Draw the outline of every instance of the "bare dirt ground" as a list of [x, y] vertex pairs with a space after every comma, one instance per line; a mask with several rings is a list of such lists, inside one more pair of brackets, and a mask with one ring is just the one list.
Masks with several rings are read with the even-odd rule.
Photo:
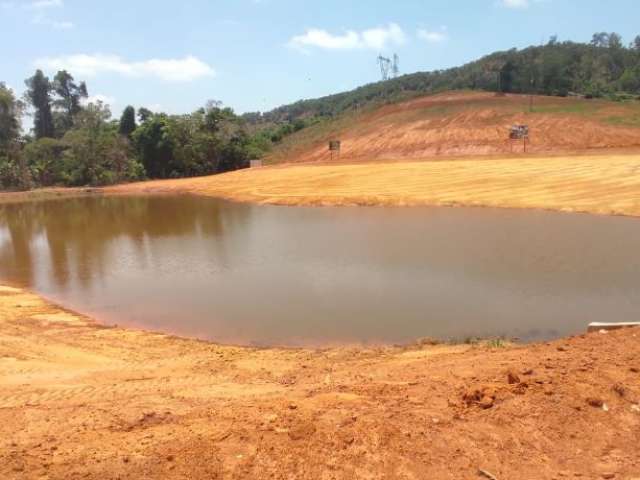
[[404, 161], [331, 165], [290, 165], [243, 170], [215, 176], [175, 180], [151, 181], [112, 187], [102, 190], [108, 193], [134, 194], [149, 193], [192, 193], [219, 197], [235, 200], [286, 205], [456, 205], [548, 209], [564, 211], [640, 216], [640, 154], [610, 154], [606, 155], [473, 159], [413, 162]]
[[409, 347], [362, 348], [348, 347], [319, 350], [250, 349], [219, 345], [146, 332], [104, 327], [17, 288], [0, 287], [0, 479], [186, 479], [239, 478], [312, 479], [482, 479], [481, 470], [499, 479], [640, 479], [640, 361], [640, 329], [587, 334], [550, 343], [525, 346], [431, 345], [427, 342]]
[[330, 157], [327, 147], [328, 140], [340, 139], [342, 143], [341, 159], [351, 161], [373, 161], [402, 158], [407, 159], [458, 155], [463, 156], [503, 155], [522, 151], [522, 143], [508, 141], [509, 128], [515, 124], [527, 124], [530, 129], [530, 140], [526, 150], [536, 154], [590, 152], [614, 149], [640, 148], [640, 102], [621, 102], [540, 96], [516, 95], [497, 96], [487, 92], [446, 92], [387, 105], [368, 111], [348, 114], [330, 122], [312, 126], [285, 139], [270, 156], [269, 162], [280, 163], [328, 161]]

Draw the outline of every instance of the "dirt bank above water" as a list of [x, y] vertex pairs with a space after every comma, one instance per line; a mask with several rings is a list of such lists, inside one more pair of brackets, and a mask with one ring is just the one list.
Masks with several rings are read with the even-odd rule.
[[224, 478], [403, 478], [474, 479], [481, 468], [501, 479], [603, 478], [640, 479], [640, 458], [636, 452], [640, 439], [640, 333], [638, 329], [584, 335], [545, 344], [511, 347], [423, 345], [403, 348], [339, 348], [323, 350], [296, 350], [236, 348], [141, 331], [101, 327], [92, 320], [54, 306], [35, 295], [16, 288], [0, 287], [0, 479]]
[[338, 165], [312, 165], [273, 167], [233, 172], [221, 175], [189, 179], [146, 182], [106, 188], [107, 193], [168, 193], [187, 192], [235, 200], [287, 205], [455, 205], [547, 209], [565, 211], [640, 216], [640, 154], [591, 156], [506, 158], [465, 160], [371, 163]]
[[103, 188], [65, 188], [37, 190], [30, 192], [0, 193], [0, 203], [94, 194], [194, 194], [259, 203], [285, 205], [379, 205], [384, 206], [449, 205], [547, 209], [561, 211], [640, 216], [640, 154], [606, 154], [599, 155], [536, 157], [537, 156], [411, 161], [392, 161], [367, 163], [287, 165], [243, 170], [212, 176], [171, 180], [159, 180], [126, 184]]

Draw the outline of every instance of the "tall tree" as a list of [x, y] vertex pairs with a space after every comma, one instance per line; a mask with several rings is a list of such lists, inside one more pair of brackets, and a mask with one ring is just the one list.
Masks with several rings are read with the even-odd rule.
[[599, 32], [593, 34], [591, 42], [591, 45], [601, 48], [605, 48], [609, 46], [609, 34], [606, 32]]
[[16, 99], [12, 90], [7, 87], [4, 83], [0, 82], [0, 153], [7, 148], [9, 143], [18, 137], [20, 128], [20, 123], [21, 105]]
[[36, 70], [35, 75], [24, 81], [27, 87], [26, 98], [35, 110], [34, 126], [35, 138], [54, 137], [54, 127], [51, 106], [51, 97], [52, 85], [47, 76], [45, 76], [41, 70]]
[[88, 92], [85, 82], [75, 83], [74, 77], [65, 70], [59, 71], [54, 78], [53, 84], [53, 88], [58, 98], [55, 99], [54, 106], [62, 111], [61, 122], [60, 128], [63, 133], [68, 130], [73, 126], [74, 116], [80, 112], [83, 99], [88, 98]]
[[144, 123], [153, 116], [153, 112], [145, 107], [142, 107], [138, 109], [138, 118], [140, 122], [140, 123]]
[[32, 186], [30, 173], [23, 156], [21, 152], [21, 147], [17, 140], [20, 133], [20, 119], [22, 112], [23, 103], [16, 99], [12, 90], [7, 87], [4, 83], [0, 82], [0, 186], [14, 187], [18, 187], [22, 189], [27, 189]]
[[127, 106], [124, 110], [121, 117], [119, 124], [119, 133], [124, 136], [128, 137], [134, 132], [136, 128], [135, 113], [135, 109], [131, 106]]

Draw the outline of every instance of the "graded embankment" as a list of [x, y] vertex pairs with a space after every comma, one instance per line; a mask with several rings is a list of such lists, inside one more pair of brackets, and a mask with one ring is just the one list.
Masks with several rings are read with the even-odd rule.
[[523, 152], [522, 141], [512, 142], [508, 140], [510, 127], [515, 124], [527, 124], [530, 133], [526, 151], [539, 154], [590, 152], [606, 149], [637, 149], [640, 145], [640, 101], [616, 102], [603, 100], [520, 95], [497, 95], [486, 92], [446, 92], [441, 94], [424, 96], [371, 109], [346, 113], [334, 119], [322, 121], [285, 138], [274, 150], [266, 161], [270, 163], [313, 162], [328, 161], [332, 158], [327, 147], [329, 140], [342, 140], [341, 155], [334, 155], [332, 160], [369, 162], [387, 159], [421, 159], [429, 157], [502, 155]]
[[235, 200], [285, 205], [454, 205], [549, 209], [561, 211], [640, 216], [640, 154], [603, 154], [583, 156], [522, 157], [431, 161], [358, 163], [354, 164], [290, 165], [243, 170], [215, 176], [185, 179], [144, 182], [105, 188], [104, 193], [138, 194], [149, 193], [191, 193]]

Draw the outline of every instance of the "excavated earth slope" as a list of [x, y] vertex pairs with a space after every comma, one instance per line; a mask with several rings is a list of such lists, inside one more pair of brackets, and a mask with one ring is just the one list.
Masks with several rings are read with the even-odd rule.
[[313, 162], [330, 160], [327, 144], [330, 139], [340, 139], [342, 143], [340, 159], [344, 161], [372, 161], [384, 159], [420, 159], [437, 156], [465, 156], [505, 154], [523, 151], [522, 143], [508, 141], [509, 128], [515, 124], [527, 124], [530, 130], [529, 152], [538, 153], [562, 152], [567, 153], [584, 152], [606, 149], [635, 149], [640, 147], [640, 102], [624, 103], [576, 98], [533, 96], [533, 108], [530, 112], [531, 97], [523, 95], [498, 96], [484, 92], [449, 92], [384, 106], [370, 112], [348, 115], [333, 122], [311, 127], [289, 137], [275, 151], [269, 160], [271, 163], [292, 162]]

